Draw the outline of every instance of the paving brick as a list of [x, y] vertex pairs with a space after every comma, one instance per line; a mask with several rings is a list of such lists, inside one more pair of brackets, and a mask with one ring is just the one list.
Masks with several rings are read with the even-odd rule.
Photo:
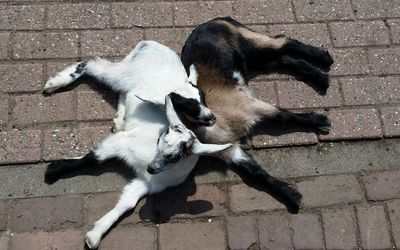
[[0, 111], [1, 109], [0, 116], [0, 127], [6, 127], [8, 123], [9, 119], [9, 103], [8, 96], [4, 95], [0, 95]]
[[62, 121], [66, 121], [74, 119], [73, 102], [73, 92], [65, 92], [46, 97], [40, 94], [15, 96], [14, 101], [15, 99], [15, 106], [13, 111], [15, 123], [19, 125], [25, 125], [35, 123], [47, 122]]
[[393, 200], [387, 202], [388, 209], [390, 218], [393, 236], [397, 247], [400, 246], [400, 200]]
[[109, 26], [109, 4], [87, 4], [81, 3], [79, 4], [53, 4], [48, 6], [48, 16], [47, 27], [51, 29], [79, 29], [100, 28], [104, 28]]
[[377, 45], [383, 45], [390, 44], [389, 30], [388, 29], [383, 21], [371, 21], [369, 22], [339, 22], [330, 24], [330, 29], [332, 33], [333, 40], [333, 44], [338, 47], [358, 46]]
[[328, 116], [331, 120], [332, 124], [332, 128], [328, 135], [320, 135], [320, 139], [325, 140], [355, 139], [376, 138], [382, 137], [382, 132], [379, 119], [377, 113], [375, 109], [356, 109], [352, 110], [332, 110], [328, 112]]
[[133, 246], [134, 249], [153, 250], [157, 250], [156, 234], [156, 230], [151, 227], [137, 226], [139, 227], [126, 227], [124, 228], [118, 227], [114, 229], [101, 241], [99, 249], [105, 249], [103, 250], [110, 249], [132, 249]]
[[124, 56], [128, 54], [143, 37], [142, 30], [136, 28], [132, 28], [128, 30], [116, 30], [110, 31], [106, 30], [92, 31], [88, 31], [82, 32], [82, 56]]
[[9, 56], [8, 53], [10, 45], [10, 34], [5, 32], [0, 32], [0, 60], [7, 59], [8, 59]]
[[339, 89], [339, 85], [337, 80], [331, 80], [330, 86], [325, 96], [320, 95], [310, 87], [306, 86], [303, 82], [291, 80], [293, 81], [277, 81], [278, 91], [278, 95], [280, 107], [285, 108], [308, 108], [331, 107], [336, 107], [341, 106], [341, 98]]
[[277, 201], [267, 193], [259, 191], [244, 184], [237, 184], [239, 185], [234, 185], [230, 187], [229, 191], [230, 199], [230, 207], [233, 212], [237, 213], [245, 211], [260, 210], [267, 210], [282, 209], [286, 207], [282, 204]]
[[365, 51], [361, 49], [331, 49], [329, 51], [333, 58], [335, 62], [331, 68], [331, 75], [351, 75], [368, 74], [369, 70]]
[[29, 162], [39, 161], [41, 157], [41, 131], [37, 130], [23, 130], [21, 131], [15, 130], [10, 131], [0, 132], [0, 141], [2, 142], [0, 148], [0, 163], [4, 164], [6, 163]]
[[371, 72], [378, 75], [385, 74], [396, 74], [400, 73], [400, 48], [390, 48], [386, 49], [373, 49], [369, 50], [369, 54], [368, 55], [370, 64]]
[[295, 11], [297, 16], [298, 20], [303, 21], [314, 21], [337, 20], [341, 20], [352, 19], [353, 16], [350, 1], [348, 0], [320, 0], [316, 1], [312, 0], [294, 0]]
[[278, 102], [278, 101], [275, 89], [274, 83], [270, 82], [266, 82], [264, 81], [260, 82], [256, 81], [258, 82], [250, 82], [249, 85], [251, 89], [253, 96], [258, 99], [267, 103], [277, 106]]
[[176, 52], [181, 53], [182, 48], [191, 31], [194, 29], [190, 28], [147, 28], [144, 33], [146, 40], [153, 40], [157, 41], [162, 44], [167, 46], [172, 49]]
[[389, 107], [387, 108], [382, 108], [381, 111], [382, 119], [385, 132], [384, 132], [386, 137], [395, 137], [400, 136], [400, 108], [398, 107]]
[[37, 63], [33, 64], [6, 64], [0, 65], [0, 87], [3, 92], [12, 92], [31, 91], [35, 91], [41, 89], [43, 80], [43, 68], [42, 64]]
[[160, 250], [167, 250], [172, 249], [176, 250], [197, 249], [201, 249], [218, 250], [226, 248], [225, 233], [222, 225], [218, 222], [213, 222], [209, 223], [201, 223], [179, 224], [160, 224], [159, 239]]
[[118, 100], [116, 94], [110, 92], [106, 92], [100, 93], [92, 91], [79, 91], [77, 95], [77, 118], [80, 120], [109, 120], [113, 118], [116, 111], [116, 106]]
[[293, 234], [292, 238], [293, 244], [295, 249], [324, 249], [324, 245], [321, 224], [321, 222], [318, 216], [314, 214], [299, 214], [297, 215], [290, 215], [291, 219]]
[[253, 147], [258, 149], [272, 147], [286, 146], [301, 145], [307, 145], [314, 144], [318, 143], [318, 137], [313, 133], [297, 132], [292, 133], [277, 135], [274, 134], [270, 135], [256, 135], [251, 138], [251, 140]]
[[[113, 208], [116, 204], [122, 192], [118, 191], [119, 192], [113, 192], [94, 194], [89, 196], [86, 209], [86, 222], [88, 225], [92, 225], [101, 218]], [[141, 200], [135, 208], [133, 214], [131, 214], [126, 218], [122, 220], [119, 224], [123, 225], [126, 224], [133, 224], [142, 221], [147, 221], [155, 219], [154, 210], [154, 200], [151, 196]]]
[[299, 24], [277, 25], [273, 25], [269, 26], [269, 30], [270, 30], [269, 34], [274, 35], [282, 34], [301, 41], [305, 43], [310, 44], [316, 46], [329, 47], [331, 44], [327, 26], [326, 24], [318, 23], [314, 23], [312, 24]]
[[2, 249], [7, 250], [9, 246], [9, 237], [4, 235], [5, 236], [0, 236], [0, 249]]
[[189, 2], [178, 2], [174, 3], [175, 25], [180, 26], [189, 26], [198, 25], [211, 19], [222, 16], [232, 16], [232, 5], [230, 1], [199, 1], [201, 2], [194, 1]]
[[0, 231], [2, 231], [6, 229], [8, 218], [8, 202], [4, 201], [0, 201]]
[[400, 6], [396, 0], [353, 0], [354, 9], [357, 18], [362, 19], [378, 18], [395, 17], [400, 17]]
[[160, 213], [160, 217], [164, 220], [172, 218], [187, 218], [221, 216], [227, 212], [224, 207], [226, 200], [224, 192], [216, 186], [210, 185], [187, 185], [169, 189], [161, 194], [157, 195], [159, 201]]
[[227, 227], [228, 241], [229, 249], [248, 249], [252, 246], [257, 245], [257, 231], [255, 218], [247, 216], [242, 216], [238, 217], [227, 217]]
[[335, 204], [348, 203], [361, 201], [363, 198], [363, 193], [360, 185], [355, 177], [351, 175], [343, 175], [339, 176], [325, 176], [317, 177], [314, 179], [300, 182], [297, 185], [299, 192], [303, 194], [303, 204], [308, 207], [314, 207], [327, 206]]
[[145, 27], [154, 26], [173, 26], [173, 12], [171, 3], [163, 2], [157, 2], [139, 3], [112, 3], [112, 14], [113, 26], [118, 27], [126, 27], [141, 26]]
[[0, 20], [0, 29], [8, 29], [13, 30], [17, 29], [28, 30], [33, 30], [42, 29], [44, 26], [45, 6], [41, 5], [16, 5], [12, 6], [8, 5], [0, 5], [0, 16], [3, 16]]
[[83, 233], [79, 231], [73, 231], [70, 230], [62, 232], [47, 232], [27, 233], [23, 233], [13, 234], [11, 238], [11, 250], [26, 250], [28, 245], [30, 250], [55, 249], [59, 250], [82, 249], [84, 244], [84, 240]]
[[357, 207], [357, 215], [360, 234], [361, 245], [363, 249], [387, 249], [391, 248], [390, 238], [389, 233], [389, 226], [387, 220], [386, 220], [383, 206], [368, 206], [364, 207]]
[[234, 17], [244, 23], [269, 23], [290, 22], [294, 22], [294, 16], [292, 12], [292, 8], [290, 2], [286, 0], [250, 0], [246, 1], [235, 1], [233, 6], [234, 12]]
[[400, 102], [400, 78], [396, 77], [379, 77], [372, 77], [368, 78], [359, 78], [341, 79], [342, 86], [344, 97], [344, 101], [346, 105], [366, 105], [377, 104], [396, 103]]
[[391, 32], [392, 39], [394, 44], [400, 44], [400, 20], [389, 20], [388, 22]]
[[322, 216], [323, 221], [326, 246], [327, 249], [357, 249], [357, 232], [355, 220], [352, 208], [339, 208], [337, 209], [332, 209], [323, 211]]
[[83, 215], [83, 204], [82, 197], [78, 196], [61, 196], [59, 197], [50, 197], [26, 199], [15, 201], [14, 206], [12, 211], [10, 227], [11, 227], [12, 231], [19, 232], [26, 232], [34, 230], [48, 230], [50, 229], [55, 230], [80, 227], [82, 225]]
[[91, 150], [107, 136], [110, 134], [110, 127], [104, 126], [98, 127], [93, 127], [70, 129], [67, 128], [63, 129], [50, 129], [44, 131], [44, 154], [43, 158], [47, 161], [59, 159], [64, 159], [81, 156], [87, 153]]
[[34, 33], [20, 32], [15, 34], [13, 41], [13, 57], [16, 59], [32, 59], [55, 58], [76, 58], [78, 55], [78, 34], [74, 32], [48, 33]]
[[274, 213], [258, 217], [258, 226], [260, 246], [261, 249], [293, 249], [293, 247], [290, 236], [290, 231], [289, 227], [288, 218], [284, 215]]
[[362, 179], [366, 190], [367, 199], [372, 201], [387, 200], [395, 198], [400, 198], [400, 171], [386, 171], [388, 172], [376, 173], [372, 173], [363, 177]]

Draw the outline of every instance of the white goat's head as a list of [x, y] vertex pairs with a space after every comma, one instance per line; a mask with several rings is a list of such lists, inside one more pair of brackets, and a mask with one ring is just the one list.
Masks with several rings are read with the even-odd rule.
[[157, 145], [157, 152], [155, 157], [149, 165], [147, 170], [151, 174], [156, 174], [175, 166], [179, 164], [180, 161], [191, 155], [199, 155], [215, 153], [226, 149], [232, 146], [232, 144], [216, 145], [218, 144], [202, 144], [191, 130], [188, 129], [181, 121], [174, 108], [170, 93], [165, 99], [166, 115], [170, 125], [167, 130], [160, 135]]

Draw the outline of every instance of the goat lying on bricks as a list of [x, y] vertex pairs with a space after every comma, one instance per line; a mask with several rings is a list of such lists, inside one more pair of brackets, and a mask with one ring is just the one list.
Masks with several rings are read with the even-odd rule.
[[253, 128], [257, 125], [263, 125], [272, 120], [283, 126], [289, 125], [302, 127], [320, 133], [327, 133], [330, 129], [331, 124], [329, 119], [324, 115], [311, 112], [307, 113], [299, 113], [277, 108], [269, 104], [252, 97], [247, 83], [250, 78], [261, 73], [284, 72], [306, 82], [322, 93], [326, 93], [329, 83], [329, 77], [328, 72], [333, 61], [329, 53], [317, 48], [283, 36], [269, 37], [255, 32], [229, 17], [214, 19], [199, 26], [190, 34], [182, 50], [181, 59], [187, 71], [194, 63], [198, 76], [192, 79], [198, 79], [197, 85], [204, 94], [205, 103], [212, 111], [216, 117], [216, 124], [209, 127], [204, 127], [191, 124], [189, 119], [184, 123], [193, 130], [202, 143], [234, 143], [233, 147], [216, 155], [242, 176], [246, 177], [264, 190], [268, 190], [276, 198], [285, 204], [289, 212], [298, 213], [301, 194], [284, 182], [270, 175], [250, 156], [243, 151], [239, 146], [240, 139], [249, 135]]
[[[80, 159], [75, 159], [56, 161], [49, 165], [45, 174], [45, 182], [51, 183], [83, 167], [89, 167], [96, 168], [100, 163], [112, 158], [118, 158], [122, 160], [130, 167], [135, 170], [137, 177], [125, 186], [119, 201], [113, 209], [95, 223], [94, 228], [86, 234], [86, 243], [91, 248], [97, 248], [103, 235], [122, 214], [135, 207], [139, 199], [148, 194], [160, 192], [168, 187], [178, 185], [184, 181], [197, 163], [200, 154], [211, 154], [229, 148], [231, 144], [218, 145], [214, 144], [202, 144], [193, 133], [183, 124], [175, 111], [174, 106], [179, 107], [193, 114], [190, 120], [209, 125], [214, 123], [215, 119], [210, 110], [205, 107], [201, 101], [199, 90], [193, 85], [188, 83], [186, 72], [176, 53], [164, 46], [155, 42], [140, 42], [131, 53], [121, 62], [114, 63], [98, 58], [74, 65], [67, 68], [48, 80], [43, 91], [50, 93], [61, 87], [68, 85], [81, 76], [88, 75], [94, 77], [121, 94], [118, 110], [118, 116], [115, 121], [115, 128], [123, 130], [108, 137], [92, 151]], [[165, 105], [166, 112], [155, 105], [144, 101], [136, 96], [139, 94], [157, 104], [161, 102]], [[166, 171], [158, 173], [161, 168]]]

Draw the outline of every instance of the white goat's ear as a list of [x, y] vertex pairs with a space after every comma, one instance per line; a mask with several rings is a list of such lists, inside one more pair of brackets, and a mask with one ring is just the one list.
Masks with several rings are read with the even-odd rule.
[[156, 97], [147, 98], [139, 95], [135, 95], [136, 97], [144, 102], [147, 102], [155, 105], [164, 107], [165, 103], [164, 98], [154, 98]]
[[204, 144], [199, 141], [197, 140], [199, 139], [195, 139], [195, 141], [192, 147], [192, 153], [197, 155], [210, 154], [216, 153], [232, 147], [232, 145], [231, 143], [225, 144]]
[[194, 64], [192, 64], [189, 69], [189, 73], [188, 82], [195, 86], [197, 86], [197, 83], [198, 75]]
[[182, 123], [178, 115], [175, 110], [171, 99], [170, 96], [167, 95], [165, 98], [165, 101], [166, 115], [170, 125], [177, 125], [182, 124]]

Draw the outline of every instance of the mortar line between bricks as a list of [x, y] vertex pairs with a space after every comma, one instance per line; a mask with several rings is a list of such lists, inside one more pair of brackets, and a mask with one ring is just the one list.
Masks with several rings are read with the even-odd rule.
[[395, 43], [393, 37], [391, 26], [389, 24], [387, 19], [384, 19], [383, 21], [385, 26], [388, 30], [390, 45], [391, 46], [395, 45]]
[[352, 21], [356, 22], [358, 20], [357, 17], [356, 13], [357, 13], [355, 6], [353, 2], [353, 0], [349, 0], [350, 5], [353, 17], [354, 17], [354, 20]]
[[358, 215], [356, 207], [353, 204], [351, 207], [352, 216], [355, 223], [356, 237], [357, 245], [361, 250], [361, 234], [359, 225], [358, 220]]
[[388, 226], [389, 235], [391, 244], [393, 249], [395, 249], [396, 245], [393, 233], [392, 227], [392, 223], [390, 219], [389, 208], [387, 202], [383, 203], [383, 206], [385, 218], [387, 222]]
[[257, 249], [261, 249], [260, 237], [259, 222], [258, 218], [256, 217], [252, 217], [254, 220], [253, 226], [255, 226], [256, 236], [256, 246], [259, 248]]
[[292, 12], [294, 18], [294, 22], [297, 23], [298, 23], [299, 19], [298, 21], [297, 14], [295, 13], [297, 13], [295, 5], [293, 1], [294, 0], [291, 0], [289, 1], [291, 6]]

